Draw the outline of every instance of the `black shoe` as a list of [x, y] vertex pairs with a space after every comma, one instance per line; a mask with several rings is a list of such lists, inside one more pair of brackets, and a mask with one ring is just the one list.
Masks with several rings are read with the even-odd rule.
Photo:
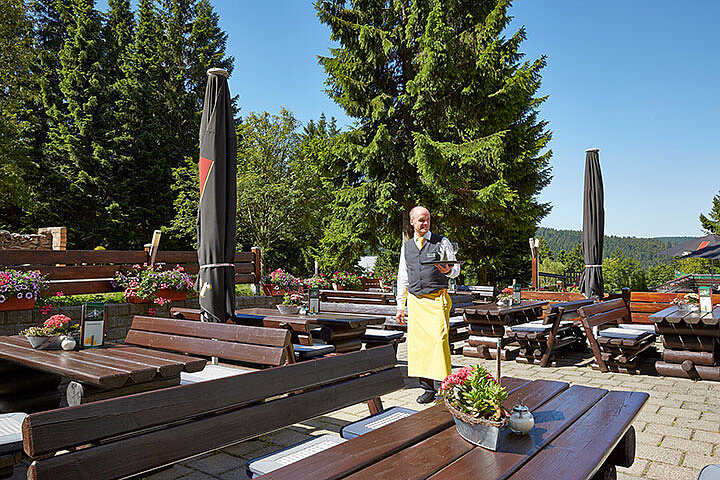
[[432, 402], [435, 400], [436, 394], [435, 392], [431, 391], [426, 391], [416, 399], [417, 403], [423, 404], [427, 404]]

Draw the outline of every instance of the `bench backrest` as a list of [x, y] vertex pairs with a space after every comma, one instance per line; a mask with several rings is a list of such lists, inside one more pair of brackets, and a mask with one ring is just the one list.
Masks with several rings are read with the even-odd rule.
[[[60, 290], [66, 295], [113, 292], [121, 290], [112, 285], [111, 280], [117, 270], [127, 270], [135, 264], [150, 263], [149, 253], [141, 250], [132, 251], [112, 250], [28, 250], [2, 249], [0, 253], [0, 268], [9, 268], [23, 270], [38, 270], [48, 278], [48, 286], [41, 293], [47, 296], [53, 296]], [[258, 283], [260, 279], [260, 251], [256, 248], [249, 252], [236, 252], [234, 261], [235, 283]], [[156, 264], [166, 263], [170, 269], [180, 264], [188, 274], [195, 275], [199, 270], [197, 251], [158, 251], [155, 260]]]
[[320, 290], [320, 301], [331, 303], [351, 303], [377, 305], [395, 305], [395, 296], [390, 292], [349, 291], [341, 290]]
[[[385, 346], [214, 380], [174, 387], [28, 415], [23, 424], [23, 446], [26, 454], [35, 459], [28, 469], [28, 478], [53, 480], [115, 478], [131, 475], [260, 435], [403, 388], [403, 379], [392, 346]], [[62, 450], [70, 450], [63, 455], [47, 456]]]
[[[647, 318], [652, 314], [671, 306], [674, 298], [682, 298], [687, 294], [683, 293], [642, 292], [630, 292], [630, 302], [629, 306], [631, 313], [632, 323], [640, 323], [649, 324], [653, 323]], [[720, 295], [716, 294], [712, 296], [713, 305], [720, 303]]]
[[294, 355], [290, 355], [290, 334], [287, 330], [187, 320], [141, 316], [135, 316], [124, 343], [196, 355], [203, 355], [267, 366], [276, 366], [294, 362]]
[[601, 325], [610, 324], [616, 325], [622, 323], [629, 323], [629, 311], [626, 302], [621, 298], [601, 302], [579, 308], [578, 312], [582, 322], [586, 328], [590, 328]]
[[585, 306], [591, 305], [594, 303], [592, 299], [582, 299], [584, 300], [579, 300], [567, 302], [561, 302], [548, 305], [547, 310], [543, 319], [543, 324], [550, 324], [556, 321], [567, 320], [573, 320], [578, 318], [578, 309]]

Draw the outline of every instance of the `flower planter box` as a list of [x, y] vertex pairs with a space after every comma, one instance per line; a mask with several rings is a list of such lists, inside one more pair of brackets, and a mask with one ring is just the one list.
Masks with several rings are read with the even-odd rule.
[[0, 303], [0, 311], [30, 310], [33, 309], [35, 303], [35, 299], [33, 298], [28, 299], [26, 298], [19, 299], [15, 296], [6, 299], [4, 302]]
[[172, 301], [181, 301], [187, 299], [187, 292], [167, 289], [159, 289], [156, 293], [156, 297], [160, 297]]
[[452, 415], [455, 422], [458, 433], [467, 441], [474, 444], [493, 451], [496, 451], [500, 445], [501, 432], [506, 426], [508, 422], [508, 416], [504, 417], [502, 421], [493, 421], [485, 419], [473, 417], [457, 410], [446, 401], [445, 405]]
[[127, 303], [131, 303], [136, 304], [148, 303], [148, 299], [139, 297], [137, 296], [130, 296], [126, 297]]
[[31, 345], [34, 349], [43, 350], [56, 350], [61, 349], [61, 342], [65, 335], [56, 335], [52, 336], [25, 336]]
[[291, 305], [278, 305], [276, 306], [280, 314], [287, 315], [295, 315], [299, 313], [299, 306]]

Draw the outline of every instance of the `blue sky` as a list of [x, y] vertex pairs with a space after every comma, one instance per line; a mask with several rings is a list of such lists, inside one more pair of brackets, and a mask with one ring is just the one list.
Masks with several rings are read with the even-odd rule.
[[[542, 94], [550, 96], [540, 111], [553, 133], [552, 148], [553, 182], [541, 193], [540, 200], [553, 204], [553, 211], [541, 224], [548, 227], [582, 229], [582, 189], [585, 148], [599, 147], [605, 187], [606, 234], [639, 236], [702, 235], [698, 215], [710, 211], [712, 197], [720, 192], [720, 155], [716, 141], [720, 114], [720, 68], [718, 64], [720, 1], [700, 0], [688, 5], [667, 0], [648, 0], [589, 2], [574, 0], [517, 0], [509, 12], [513, 17], [512, 31], [525, 24], [528, 39], [520, 46], [529, 61], [546, 54], [548, 65], [543, 71]], [[303, 122], [318, 118], [321, 113], [336, 117], [342, 127], [353, 123], [324, 93], [325, 74], [317, 62], [317, 55], [326, 55], [331, 45], [328, 28], [318, 22], [310, 0], [212, 0], [228, 38], [228, 54], [235, 56], [235, 70], [230, 80], [231, 93], [238, 94], [241, 113], [266, 110], [275, 114], [284, 106]]]

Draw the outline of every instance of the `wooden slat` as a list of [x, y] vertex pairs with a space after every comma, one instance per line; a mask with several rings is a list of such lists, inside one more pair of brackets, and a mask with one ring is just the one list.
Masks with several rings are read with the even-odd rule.
[[5, 265], [27, 264], [34, 265], [47, 265], [62, 264], [69, 265], [86, 263], [91, 264], [141, 264], [147, 261], [147, 254], [143, 251], [97, 250], [17, 250], [12, 249], [0, 251], [0, 264]]
[[259, 345], [286, 347], [289, 343], [289, 333], [278, 329], [209, 322], [201, 322], [189, 320], [143, 316], [134, 316], [130, 330], [139, 330], [158, 333], [162, 333], [209, 339], [216, 339], [220, 341], [228, 341]]
[[25, 271], [30, 270], [39, 270], [49, 280], [89, 279], [105, 279], [112, 278], [116, 272], [124, 266], [120, 265], [95, 265], [73, 266], [74, 265], [62, 266], [30, 265], [14, 267], [12, 268]]
[[[388, 345], [344, 355], [322, 358], [276, 368], [244, 374], [241, 380], [231, 377], [177, 387], [85, 405], [80, 409], [61, 409], [39, 413], [31, 416], [28, 427], [32, 427], [33, 436], [24, 435], [24, 448], [28, 455], [35, 456], [72, 446], [79, 445], [137, 430], [165, 424], [179, 419], [192, 417], [232, 406], [252, 403], [271, 397], [307, 388], [312, 388], [354, 377], [364, 373], [378, 371], [392, 367], [396, 362], [394, 349]], [[128, 418], [134, 419], [131, 423], [126, 422]]]
[[652, 303], [630, 302], [630, 308], [631, 312], [644, 313], [653, 313], [661, 311], [669, 307], [667, 303]]
[[669, 293], [653, 292], [638, 292], [634, 291], [630, 293], [630, 302], [661, 302], [668, 303], [672, 302], [675, 298], [680, 297], [684, 297], [684, 294]]
[[505, 448], [497, 452], [477, 448], [429, 478], [436, 479], [455, 479], [482, 478], [503, 479], [508, 478], [548, 443], [552, 441], [564, 430], [571, 425], [606, 394], [607, 390], [574, 385], [533, 411], [536, 426], [527, 437], [519, 437], [505, 431], [500, 441], [505, 441]]
[[546, 478], [571, 479], [590, 479], [602, 465], [625, 434], [649, 397], [648, 393], [612, 391], [606, 395], [584, 415], [536, 455], [511, 478], [519, 480], [526, 480]]
[[0, 357], [11, 361], [15, 358], [18, 363], [47, 372], [69, 377], [85, 383], [106, 388], [116, 388], [128, 382], [128, 374], [123, 370], [111, 367], [102, 366], [85, 360], [81, 360], [73, 357], [73, 352], [49, 352], [34, 349], [24, 337], [0, 337]]
[[[151, 466], [158, 466], [202, 452], [213, 450], [227, 444], [253, 437], [302, 420], [320, 415], [402, 388], [403, 382], [400, 370], [396, 367], [322, 388], [235, 410], [183, 424], [45, 459], [33, 462], [28, 471], [28, 479], [51, 478], [55, 480], [116, 478], [141, 472]], [[241, 383], [253, 373], [230, 378]]]
[[48, 287], [42, 290], [41, 294], [47, 296], [53, 296], [58, 292], [63, 292], [63, 295], [89, 294], [92, 293], [105, 293], [123, 290], [117, 288], [112, 285], [110, 280], [63, 280], [61, 281], [50, 281]]
[[201, 370], [206, 366], [207, 360], [193, 357], [186, 355], [167, 352], [145, 348], [128, 345], [113, 345], [111, 348], [118, 350], [124, 353], [129, 353], [143, 357], [159, 361], [163, 361], [175, 363], [182, 365], [182, 371], [193, 373]]
[[655, 323], [655, 329], [656, 333], [664, 335], [682, 335], [705, 336], [720, 337], [720, 329], [714, 326], [708, 326], [701, 324], [696, 325], [678, 324], [671, 324], [666, 322]]
[[[194, 355], [203, 355], [266, 365], [280, 365], [287, 362], [286, 351], [281, 348], [208, 339], [157, 333], [135, 330], [129, 330], [124, 343], [180, 352], [184, 352]], [[287, 334], [289, 337], [289, 332], [282, 332]]]
[[[120, 359], [134, 363], [138, 365], [151, 367], [155, 369], [161, 377], [165, 378], [178, 377], [183, 370], [183, 363], [173, 362], [130, 352], [123, 349], [115, 348], [105, 348], [103, 354], [107, 357]], [[196, 360], [205, 362], [204, 358]], [[188, 360], [193, 357], [186, 357]], [[92, 352], [92, 350], [87, 351]]]
[[[270, 480], [308, 479], [318, 480], [338, 479], [357, 472], [352, 478], [413, 478], [414, 474], [423, 479], [425, 460], [421, 460], [423, 452], [413, 447], [454, 424], [451, 416], [443, 405], [438, 405], [397, 421], [389, 425], [365, 434], [350, 441], [267, 474], [262, 478]], [[511, 392], [504, 406], [511, 408], [518, 399], [529, 397], [530, 407], [536, 407], [538, 402], [542, 404], [561, 390], [568, 387], [566, 383], [541, 381], [532, 382], [504, 377], [501, 382]], [[410, 469], [401, 472], [391, 471], [396, 454], [401, 458], [408, 454]], [[459, 441], [453, 440], [452, 447], [455, 451], [462, 448]], [[430, 463], [442, 460], [434, 456], [426, 460]], [[530, 393], [536, 387], [543, 391], [534, 395]], [[449, 430], [457, 435], [454, 425]], [[425, 451], [426, 456], [431, 452]]]
[[569, 292], [538, 291], [529, 291], [523, 290], [521, 294], [523, 299], [538, 300], [545, 300], [551, 302], [562, 302], [582, 300], [586, 298], [581, 293]]
[[237, 284], [258, 283], [259, 279], [256, 280], [255, 275], [253, 274], [236, 274], [235, 277], [235, 283]]

